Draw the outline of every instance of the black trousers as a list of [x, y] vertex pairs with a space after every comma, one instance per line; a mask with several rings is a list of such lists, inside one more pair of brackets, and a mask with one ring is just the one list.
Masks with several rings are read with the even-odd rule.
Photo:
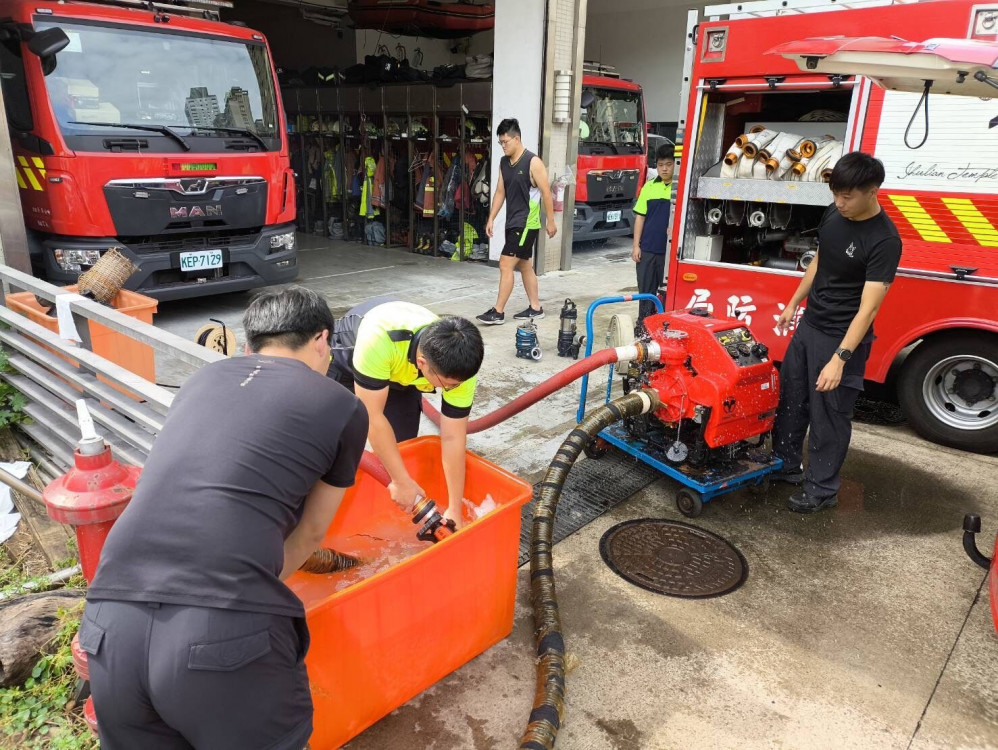
[[223, 609], [125, 601], [89, 601], [78, 633], [81, 646], [86, 652], [102, 750], [265, 750], [302, 750], [311, 736], [313, 709], [304, 659], [309, 642], [304, 618]]
[[808, 465], [805, 472], [804, 490], [812, 497], [825, 498], [837, 493], [840, 486], [839, 472], [845, 460], [851, 438], [853, 409], [858, 395], [863, 389], [863, 377], [872, 341], [863, 342], [845, 365], [840, 385], [830, 392], [816, 392], [818, 375], [831, 359], [841, 342], [841, 335], [828, 335], [808, 325], [804, 319], [796, 328], [780, 370], [780, 399], [773, 432], [774, 451], [790, 469], [802, 466], [804, 437], [810, 428]]
[[[642, 252], [641, 259], [636, 265], [637, 284], [639, 293], [656, 294], [663, 283], [665, 271], [665, 254]], [[639, 301], [639, 311], [638, 322], [657, 312], [656, 308], [653, 302], [643, 300]]]
[[[402, 386], [390, 383], [388, 396], [384, 411], [385, 416], [391, 425], [395, 434], [396, 442], [400, 442], [414, 438], [418, 435], [421, 413], [421, 406], [423, 393], [413, 386]], [[346, 388], [354, 392], [354, 380], [351, 374], [334, 361], [331, 365], [329, 375]]]

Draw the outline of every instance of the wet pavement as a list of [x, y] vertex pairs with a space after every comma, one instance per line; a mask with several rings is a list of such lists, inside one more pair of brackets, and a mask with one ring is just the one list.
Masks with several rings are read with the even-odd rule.
[[[998, 532], [998, 456], [977, 456], [928, 444], [903, 425], [856, 424], [837, 509], [805, 517], [785, 510], [791, 487], [777, 484], [761, 497], [742, 490], [707, 504], [696, 525], [725, 537], [745, 555], [749, 570], [746, 583], [728, 596], [703, 600], [668, 598], [631, 585], [612, 572], [599, 556], [600, 537], [616, 523], [643, 517], [685, 520], [675, 508], [676, 483], [663, 477], [554, 547], [555, 575], [567, 648], [579, 661], [567, 680], [567, 711], [558, 747], [590, 749], [761, 747], [800, 748], [998, 748], [998, 638], [992, 625], [984, 572], [967, 559], [961, 548], [963, 514], [977, 511], [983, 518], [982, 548], [989, 551]], [[521, 569], [514, 627], [511, 636], [367, 730], [348, 745], [349, 750], [416, 748], [491, 750], [516, 746], [530, 710], [534, 693], [533, 628], [529, 605], [528, 569]], [[443, 312], [472, 316], [492, 306], [498, 271], [485, 265], [437, 260], [382, 249], [313, 241], [302, 254], [303, 282], [327, 295], [337, 313], [371, 296], [394, 294]], [[475, 412], [482, 415], [569, 364], [555, 355], [559, 307], [568, 295], [583, 309], [593, 297], [633, 290], [634, 272], [623, 243], [577, 254], [574, 270], [541, 277], [541, 294], [547, 317], [539, 323], [543, 359], [537, 363], [514, 358], [514, 323], [484, 330], [488, 357]], [[579, 389], [569, 388], [495, 429], [471, 437], [471, 449], [535, 482], [573, 423]], [[188, 337], [210, 317], [221, 317], [242, 336], [237, 323], [249, 294], [162, 305], [157, 324]], [[159, 380], [183, 380], [184, 372], [161, 362]], [[596, 340], [600, 345], [609, 315], [617, 309], [605, 309]], [[526, 306], [518, 286], [509, 313]], [[590, 390], [597, 401], [604, 379], [596, 377]]]

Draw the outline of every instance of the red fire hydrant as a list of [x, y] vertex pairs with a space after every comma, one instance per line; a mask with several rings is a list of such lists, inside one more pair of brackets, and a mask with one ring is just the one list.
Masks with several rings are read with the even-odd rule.
[[[101, 551], [111, 527], [130, 501], [141, 471], [139, 467], [122, 465], [113, 459], [110, 448], [102, 438], [92, 433], [92, 427], [89, 435], [80, 440], [74, 453], [74, 467], [45, 487], [43, 494], [49, 516], [56, 521], [72, 525], [75, 530], [83, 575], [89, 585], [95, 575]], [[79, 645], [78, 636], [74, 636], [72, 647], [74, 665], [80, 678], [85, 681], [89, 678], [86, 654]], [[92, 697], [88, 697], [84, 712], [85, 718], [92, 731], [96, 734], [97, 726]]]
[[82, 438], [74, 452], [74, 468], [48, 485], [43, 492], [48, 514], [53, 520], [74, 526], [83, 574], [88, 583], [92, 582], [103, 545], [114, 522], [121, 514], [131, 498], [141, 470], [137, 467], [122, 465], [113, 459], [110, 448], [99, 436]]

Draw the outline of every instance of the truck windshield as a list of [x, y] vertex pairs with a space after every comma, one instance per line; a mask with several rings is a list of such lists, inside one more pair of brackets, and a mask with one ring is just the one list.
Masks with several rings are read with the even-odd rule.
[[594, 147], [611, 146], [616, 153], [644, 153], [644, 128], [641, 92], [588, 87], [583, 89], [582, 101], [589, 105], [581, 110], [580, 151], [591, 152]]
[[[126, 125], [143, 137], [137, 126], [147, 125], [153, 138], [165, 128], [178, 131], [189, 144], [201, 139], [232, 138], [232, 133], [241, 133], [258, 144], [261, 138], [278, 138], [278, 112], [267, 48], [261, 44], [174, 33], [164, 33], [52, 19], [35, 22], [38, 30], [60, 26], [71, 41], [57, 56], [56, 69], [44, 79], [54, 112], [65, 136], [120, 135]], [[269, 147], [280, 148], [278, 139]]]

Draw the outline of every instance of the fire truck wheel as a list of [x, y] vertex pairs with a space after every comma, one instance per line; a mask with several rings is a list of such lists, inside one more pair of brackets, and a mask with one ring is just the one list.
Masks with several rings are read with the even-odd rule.
[[898, 382], [898, 397], [905, 414], [912, 426], [922, 437], [937, 443], [973, 452], [986, 453], [998, 451], [998, 337], [982, 332], [969, 332], [931, 339], [916, 347], [906, 361]]
[[683, 488], [678, 491], [676, 497], [676, 502], [677, 508], [681, 514], [689, 518], [695, 518], [700, 516], [703, 510], [703, 503], [699, 495], [695, 492], [687, 488]]

